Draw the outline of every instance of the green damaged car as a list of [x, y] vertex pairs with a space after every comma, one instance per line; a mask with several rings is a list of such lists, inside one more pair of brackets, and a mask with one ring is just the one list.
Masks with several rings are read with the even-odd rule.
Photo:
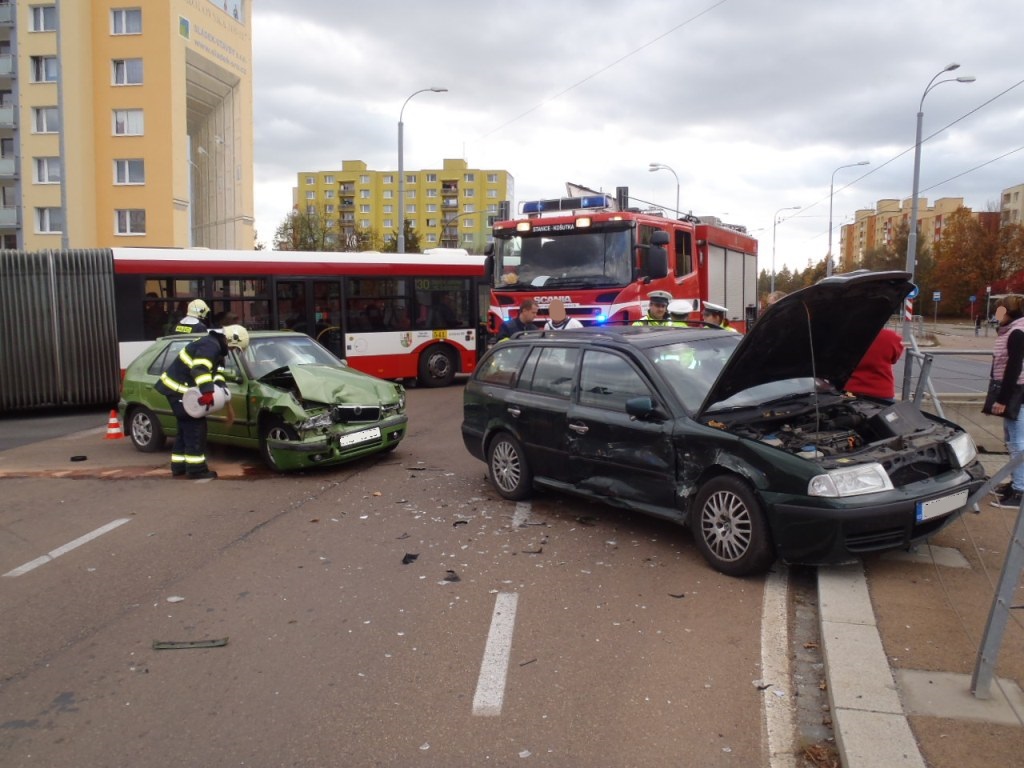
[[[267, 465], [280, 472], [337, 464], [396, 448], [405, 435], [407, 424], [405, 389], [400, 384], [355, 371], [312, 338], [300, 333], [269, 331], [251, 331], [249, 348], [240, 354], [232, 350], [225, 362], [225, 375], [231, 397], [229, 406], [208, 416], [208, 442], [258, 449]], [[177, 335], [158, 339], [127, 367], [118, 408], [126, 433], [137, 450], [153, 453], [164, 448], [167, 438], [176, 435], [176, 422], [166, 398], [154, 389], [157, 379], [183, 347], [200, 336]]]

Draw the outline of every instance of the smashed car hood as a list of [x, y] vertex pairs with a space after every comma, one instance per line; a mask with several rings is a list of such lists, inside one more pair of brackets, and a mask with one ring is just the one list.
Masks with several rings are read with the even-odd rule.
[[357, 402], [376, 404], [394, 398], [390, 393], [395, 385], [379, 380], [348, 368], [338, 368], [326, 365], [303, 364], [287, 367], [303, 400], [328, 404]]
[[737, 346], [709, 391], [702, 407], [702, 412], [742, 391], [755, 386], [787, 379], [813, 377], [828, 380], [835, 388], [842, 388], [876, 337], [913, 288], [909, 273], [900, 271], [878, 272], [860, 271], [826, 278], [811, 286], [788, 295], [766, 309]]

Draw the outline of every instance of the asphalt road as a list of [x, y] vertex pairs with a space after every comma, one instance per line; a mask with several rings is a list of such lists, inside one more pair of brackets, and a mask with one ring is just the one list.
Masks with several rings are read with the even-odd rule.
[[[93, 474], [72, 480], [49, 476], [0, 478], [0, 649], [0, 763], [51, 766], [446, 766], [461, 765], [640, 766], [769, 766], [771, 753], [797, 749], [787, 732], [782, 744], [764, 709], [793, 701], [781, 677], [766, 681], [762, 611], [770, 579], [728, 579], [705, 566], [686, 531], [667, 523], [548, 494], [517, 504], [502, 500], [487, 485], [484, 465], [467, 455], [459, 434], [461, 388], [410, 390], [410, 434], [395, 453], [333, 470], [287, 476], [235, 473], [238, 478], [196, 483], [172, 479], [161, 469], [124, 477], [93, 461], [138, 458], [126, 440], [104, 443], [100, 424], [89, 431], [0, 454], [8, 465], [15, 456], [89, 453]], [[784, 590], [770, 643], [783, 654], [812, 640], [788, 637]], [[225, 640], [219, 647], [154, 650], [153, 643]], [[255, 452], [217, 456], [213, 464], [257, 462]]]

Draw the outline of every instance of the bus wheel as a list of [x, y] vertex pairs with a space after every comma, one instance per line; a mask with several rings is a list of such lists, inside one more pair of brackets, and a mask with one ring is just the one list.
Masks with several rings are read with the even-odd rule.
[[263, 420], [260, 429], [259, 447], [261, 455], [266, 465], [273, 470], [281, 471], [268, 445], [268, 440], [281, 441], [293, 441], [298, 439], [298, 434], [278, 416], [269, 416]]
[[163, 430], [157, 418], [148, 408], [140, 406], [132, 410], [127, 418], [128, 424], [128, 433], [131, 441], [136, 449], [142, 452], [158, 452], [164, 447], [166, 440]]
[[418, 382], [425, 387], [441, 387], [450, 385], [454, 381], [456, 370], [456, 360], [454, 354], [446, 345], [436, 344], [430, 347], [420, 356]]

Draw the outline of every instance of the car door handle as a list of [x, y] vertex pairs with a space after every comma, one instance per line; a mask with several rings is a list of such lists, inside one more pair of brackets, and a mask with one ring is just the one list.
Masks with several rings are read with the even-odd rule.
[[573, 431], [581, 435], [585, 434], [589, 431], [589, 427], [587, 425], [580, 423], [571, 423], [567, 426]]
[[521, 415], [521, 411], [518, 407], [514, 406], [507, 407], [507, 412], [513, 417], [517, 418]]

